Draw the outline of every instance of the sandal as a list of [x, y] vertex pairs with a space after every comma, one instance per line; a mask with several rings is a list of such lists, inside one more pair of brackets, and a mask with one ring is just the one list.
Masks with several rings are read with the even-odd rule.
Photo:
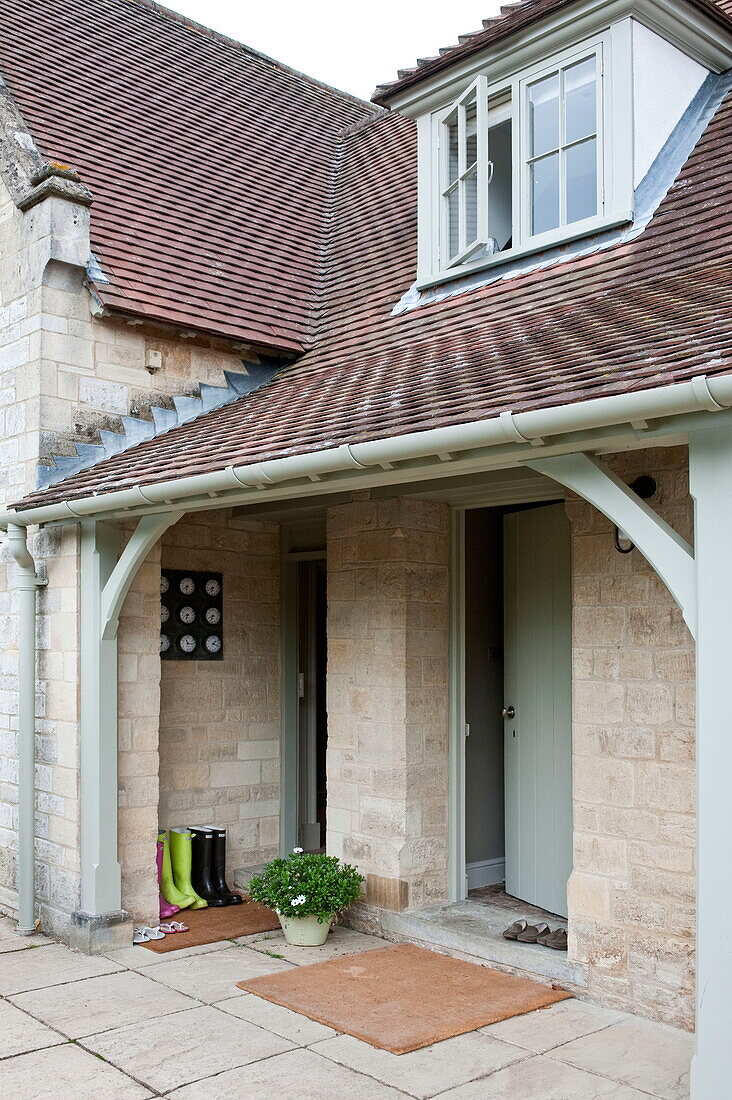
[[517, 940], [519, 936], [527, 927], [527, 921], [524, 919], [520, 919], [512, 924], [502, 932], [504, 938], [511, 940]]
[[567, 951], [567, 931], [564, 927], [560, 927], [546, 937], [543, 942], [545, 946], [555, 950]]
[[150, 937], [146, 934], [142, 928], [135, 928], [133, 931], [133, 944], [142, 944], [146, 943], [150, 941]]
[[537, 926], [527, 926], [523, 931], [518, 934], [516, 938], [518, 942], [535, 944], [540, 936], [548, 934], [551, 930], [546, 923], [542, 923]]
[[189, 931], [189, 927], [184, 923], [180, 921], [172, 921], [168, 923], [174, 932], [181, 933]]
[[[161, 940], [165, 938], [165, 934], [157, 927], [152, 927], [142, 926], [136, 930], [146, 937], [147, 940]], [[137, 942], [145, 942], [144, 940]]]

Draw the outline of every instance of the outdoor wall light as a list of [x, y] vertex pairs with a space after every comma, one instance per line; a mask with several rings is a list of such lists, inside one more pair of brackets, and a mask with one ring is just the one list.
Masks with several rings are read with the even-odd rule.
[[[657, 489], [657, 484], [654, 478], [646, 475], [641, 475], [632, 482], [629, 487], [642, 499], [648, 499], [654, 495]], [[634, 544], [626, 533], [616, 525], [614, 531], [614, 542], [616, 551], [622, 554], [628, 554], [635, 548]]]

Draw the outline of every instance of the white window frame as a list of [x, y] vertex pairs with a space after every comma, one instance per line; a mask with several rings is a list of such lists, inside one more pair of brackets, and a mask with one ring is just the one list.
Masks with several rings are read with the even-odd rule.
[[[488, 216], [487, 203], [488, 181], [480, 166], [487, 162], [487, 80], [485, 76], [478, 76], [451, 105], [441, 113], [439, 128], [440, 228], [440, 253], [445, 267], [451, 268], [463, 264], [486, 245], [488, 237]], [[467, 241], [465, 232], [467, 220], [465, 202], [466, 184], [471, 169], [465, 162], [465, 143], [464, 136], [466, 111], [474, 102], [476, 106], [476, 184], [477, 202], [476, 237], [472, 242]], [[449, 192], [456, 189], [459, 196], [459, 234], [460, 246], [458, 251], [452, 258], [449, 253]], [[456, 181], [451, 181], [448, 174], [449, 154], [449, 122], [456, 114], [458, 123], [458, 175]]]
[[[472, 80], [440, 108], [418, 118], [420, 154], [419, 167], [419, 265], [417, 286], [426, 287], [493, 266], [633, 220], [631, 57], [630, 36], [626, 20], [580, 42], [491, 83], [485, 75]], [[528, 86], [546, 75], [591, 56], [596, 55], [598, 170], [598, 214], [533, 236], [530, 231], [530, 193], [528, 183]], [[513, 177], [512, 200], [513, 235], [511, 248], [493, 254], [474, 256], [490, 238], [489, 183], [485, 172], [479, 174], [479, 244], [452, 259], [448, 258], [444, 203], [446, 121], [459, 103], [478, 93], [484, 105], [479, 126], [479, 141], [484, 165], [489, 161], [488, 133], [493, 121], [488, 102], [510, 92], [511, 102]], [[510, 117], [504, 109], [501, 118]]]

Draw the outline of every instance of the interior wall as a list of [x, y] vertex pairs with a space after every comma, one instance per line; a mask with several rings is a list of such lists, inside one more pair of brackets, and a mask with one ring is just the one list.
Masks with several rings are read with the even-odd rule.
[[223, 659], [219, 661], [161, 661], [160, 767], [159, 821], [161, 826], [216, 824], [227, 828], [227, 869], [257, 864], [278, 854], [279, 834], [280, 677], [280, 554], [278, 525], [249, 519], [226, 510], [188, 514], [162, 538], [162, 568], [221, 571], [223, 575]]
[[[470, 732], [465, 744], [466, 802], [465, 840], [467, 865], [490, 861], [490, 865], [468, 870], [469, 886], [504, 881], [504, 786], [503, 753], [504, 724], [500, 716], [503, 699], [503, 516], [499, 509], [467, 510], [465, 517], [465, 709]], [[487, 881], [479, 884], [479, 877]]]

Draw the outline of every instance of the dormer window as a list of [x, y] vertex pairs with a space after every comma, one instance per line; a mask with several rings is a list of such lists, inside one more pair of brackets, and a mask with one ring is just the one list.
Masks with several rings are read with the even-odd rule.
[[[422, 121], [420, 142], [429, 138], [431, 167], [421, 172], [420, 208], [420, 284], [425, 285], [546, 248], [632, 218], [631, 118], [628, 108], [630, 89], [629, 39], [612, 41], [610, 31], [531, 66], [492, 81], [490, 68], [463, 87], [452, 101]], [[618, 79], [614, 90], [608, 78], [609, 58], [616, 60], [625, 51], [626, 86]]]

